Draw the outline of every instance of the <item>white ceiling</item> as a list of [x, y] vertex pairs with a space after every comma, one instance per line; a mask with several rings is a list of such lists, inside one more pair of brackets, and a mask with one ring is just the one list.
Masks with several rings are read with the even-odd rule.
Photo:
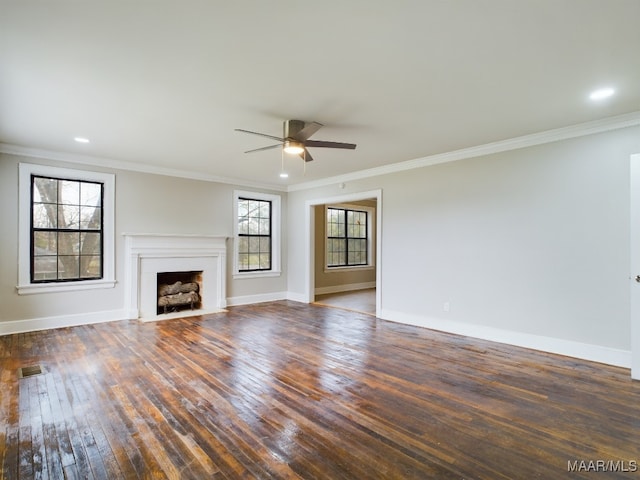
[[[275, 185], [279, 188], [465, 148], [640, 110], [640, 0], [419, 0], [415, 1], [297, 0], [170, 1], [160, 0], [60, 1], [0, 0], [0, 143], [76, 159], [91, 157], [92, 163], [171, 172], [176, 168], [203, 178], [238, 179], [247, 184]], [[306, 165], [297, 157], [285, 157], [288, 180], [279, 179], [282, 157], [278, 149], [249, 154], [243, 151], [272, 144], [270, 140], [233, 131], [240, 128], [281, 136], [284, 119], [315, 120], [325, 125], [312, 139], [357, 143], [357, 150], [310, 149], [316, 160]], [[615, 87], [617, 95], [599, 104], [587, 99], [592, 89], [605, 86]], [[91, 144], [77, 144], [73, 137], [89, 137]]]

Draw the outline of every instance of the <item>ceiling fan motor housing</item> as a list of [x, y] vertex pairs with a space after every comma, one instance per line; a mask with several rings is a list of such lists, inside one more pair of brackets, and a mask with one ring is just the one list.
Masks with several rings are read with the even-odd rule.
[[297, 136], [300, 131], [305, 127], [305, 122], [300, 120], [287, 120], [283, 122], [283, 138], [288, 139], [298, 139]]

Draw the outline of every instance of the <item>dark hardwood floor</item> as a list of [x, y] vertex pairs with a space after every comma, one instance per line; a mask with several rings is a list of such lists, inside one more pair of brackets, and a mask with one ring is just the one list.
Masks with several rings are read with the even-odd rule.
[[[287, 301], [232, 308], [226, 313], [146, 324], [131, 321], [117, 322], [0, 337], [0, 479], [124, 478], [241, 479], [259, 478], [346, 479], [477, 479], [640, 478], [634, 462], [640, 462], [640, 382], [632, 382], [628, 370], [379, 320], [369, 315]], [[19, 368], [41, 364], [44, 373], [20, 379]]]

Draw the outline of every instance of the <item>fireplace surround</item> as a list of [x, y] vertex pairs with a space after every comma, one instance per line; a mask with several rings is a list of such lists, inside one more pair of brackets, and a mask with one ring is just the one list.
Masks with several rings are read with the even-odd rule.
[[[125, 242], [125, 299], [128, 318], [144, 321], [151, 321], [218, 312], [226, 307], [226, 236], [150, 234], [124, 234]], [[202, 272], [200, 283], [202, 295], [198, 309], [164, 313], [158, 309], [158, 274], [165, 272], [184, 272], [193, 271]]]

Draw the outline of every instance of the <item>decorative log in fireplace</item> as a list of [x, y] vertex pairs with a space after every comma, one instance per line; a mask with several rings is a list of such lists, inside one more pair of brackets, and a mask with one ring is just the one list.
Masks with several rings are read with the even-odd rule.
[[200, 308], [201, 303], [200, 288], [200, 284], [202, 272], [165, 272], [158, 274], [158, 285], [157, 289], [158, 295], [158, 314], [178, 311], [187, 308], [195, 309]]

